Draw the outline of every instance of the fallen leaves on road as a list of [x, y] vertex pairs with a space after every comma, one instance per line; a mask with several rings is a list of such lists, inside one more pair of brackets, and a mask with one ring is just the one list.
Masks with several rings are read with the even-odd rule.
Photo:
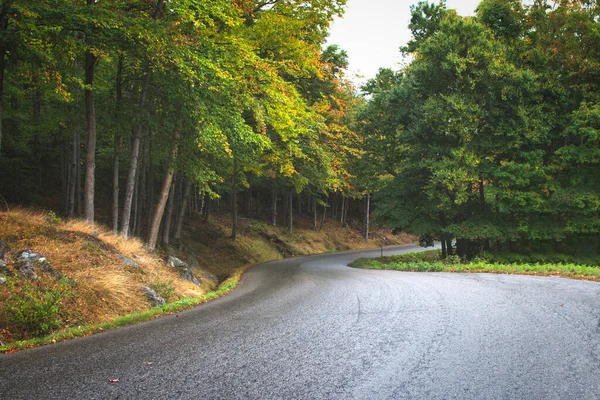
[[108, 381], [111, 383], [118, 383], [119, 381], [119, 379], [109, 379]]

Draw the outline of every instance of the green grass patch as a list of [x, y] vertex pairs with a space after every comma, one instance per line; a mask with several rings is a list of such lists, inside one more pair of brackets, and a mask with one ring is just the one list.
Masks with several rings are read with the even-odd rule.
[[450, 272], [483, 273], [516, 274], [551, 276], [560, 276], [577, 279], [600, 281], [600, 267], [571, 263], [502, 263], [485, 260], [477, 260], [466, 263], [461, 262], [457, 257], [450, 257], [443, 261], [438, 250], [418, 253], [411, 253], [374, 259], [358, 259], [351, 263], [351, 267], [367, 269], [394, 270], [416, 272]]
[[117, 328], [151, 320], [160, 316], [180, 312], [227, 294], [234, 290], [237, 286], [243, 274], [250, 266], [248, 265], [236, 270], [229, 278], [222, 282], [216, 290], [195, 298], [183, 298], [174, 302], [117, 318], [110, 322], [98, 324], [93, 324], [67, 328], [44, 337], [35, 338], [28, 340], [22, 340], [0, 346], [0, 353], [9, 353], [24, 349], [30, 348], [80, 337], [88, 336], [94, 334]]

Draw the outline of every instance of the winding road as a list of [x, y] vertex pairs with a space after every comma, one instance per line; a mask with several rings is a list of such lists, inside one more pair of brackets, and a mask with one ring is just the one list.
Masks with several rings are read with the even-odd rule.
[[[379, 251], [351, 252], [291, 259], [263, 264], [249, 269], [235, 292], [186, 312], [76, 340], [0, 356], [0, 399], [396, 399], [600, 399], [600, 284], [559, 278], [479, 274], [413, 273], [351, 269], [345, 265], [355, 258], [379, 256]], [[418, 246], [404, 246], [385, 249], [386, 254], [414, 251]]]

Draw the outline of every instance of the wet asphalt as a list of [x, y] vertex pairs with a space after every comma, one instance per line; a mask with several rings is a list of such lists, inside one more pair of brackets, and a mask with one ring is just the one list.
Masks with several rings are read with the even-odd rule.
[[[76, 340], [0, 356], [0, 399], [7, 399], [568, 399], [600, 399], [600, 284], [561, 278], [480, 274], [415, 273], [351, 269], [345, 265], [356, 257], [380, 255], [378, 251], [341, 253], [272, 262], [251, 268], [233, 293], [186, 312]], [[385, 250], [385, 254], [414, 251], [418, 246], [404, 246]]]

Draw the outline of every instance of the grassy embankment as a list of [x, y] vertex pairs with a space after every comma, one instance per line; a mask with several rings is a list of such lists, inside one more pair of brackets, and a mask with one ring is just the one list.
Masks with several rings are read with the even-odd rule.
[[515, 274], [546, 276], [559, 276], [576, 279], [600, 281], [600, 257], [596, 256], [584, 257], [577, 257], [560, 254], [543, 255], [539, 254], [528, 255], [514, 254], [483, 254], [479, 259], [469, 262], [463, 262], [456, 256], [448, 257], [445, 261], [441, 257], [441, 250], [432, 250], [419, 253], [413, 253], [384, 257], [376, 259], [357, 259], [351, 264], [353, 268], [395, 270], [417, 272], [449, 272], [482, 273]]
[[[233, 242], [229, 237], [229, 219], [224, 216], [215, 216], [207, 224], [194, 216], [184, 231], [184, 241], [154, 253], [148, 253], [138, 239], [124, 239], [99, 225], [91, 225], [78, 220], [62, 221], [51, 213], [17, 209], [0, 213], [0, 237], [10, 245], [12, 251], [6, 255], [7, 269], [0, 273], [7, 281], [0, 286], [0, 353], [92, 334], [113, 328], [151, 319], [163, 314], [178, 312], [227, 293], [235, 288], [244, 270], [250, 265], [296, 255], [304, 255], [339, 250], [377, 247], [384, 242], [378, 234], [375, 239], [365, 243], [359, 231], [329, 221], [321, 231], [312, 230], [309, 221], [299, 220], [293, 234], [289, 234], [284, 227], [274, 227], [264, 222], [243, 219], [238, 238]], [[14, 265], [16, 253], [28, 248], [45, 256], [53, 268], [64, 277], [59, 280], [37, 269], [39, 279], [30, 282], [20, 276]], [[177, 271], [165, 264], [166, 255], [174, 255], [186, 261], [202, 282], [202, 288], [182, 279]], [[152, 307], [141, 290], [141, 286], [149, 286], [168, 301], [167, 305]], [[390, 244], [403, 244], [413, 241], [409, 236], [394, 237], [387, 232], [378, 232], [388, 239]], [[137, 267], [124, 262], [123, 256], [135, 261]], [[217, 277], [214, 281], [205, 277]]]

